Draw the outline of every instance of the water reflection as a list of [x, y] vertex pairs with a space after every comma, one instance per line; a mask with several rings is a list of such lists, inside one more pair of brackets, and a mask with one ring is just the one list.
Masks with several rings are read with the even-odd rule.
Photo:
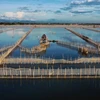
[[20, 51], [26, 55], [26, 57], [40, 57], [44, 55], [45, 53], [46, 55], [46, 50], [44, 50], [38, 53], [29, 53]]
[[[44, 34], [46, 34], [49, 40], [58, 40], [66, 42], [71, 42], [84, 44], [86, 45], [87, 43], [78, 37], [66, 30], [67, 29], [61, 28], [35, 28], [23, 42], [21, 45], [28, 48], [31, 48], [35, 46], [39, 45], [39, 41], [40, 37]], [[62, 47], [58, 45], [55, 43], [51, 43], [49, 47], [44, 51], [35, 55], [39, 56], [43, 56], [48, 58], [50, 57], [51, 59], [53, 54], [53, 57], [57, 59], [61, 59], [62, 57], [63, 54], [66, 60], [68, 56], [71, 56], [73, 60], [73, 58], [79, 58], [77, 57], [81, 55], [76, 51], [73, 49]], [[18, 41], [22, 36], [24, 34], [30, 29], [28, 28], [18, 28], [20, 29], [15, 29], [13, 34], [13, 31], [9, 31], [2, 34], [0, 34], [0, 47], [7, 46], [8, 44], [10, 45], [16, 43], [16, 41]], [[99, 40], [100, 34], [98, 33], [87, 30], [76, 28], [74, 28], [72, 29], [78, 32], [87, 36], [88, 36], [94, 40], [99, 42]], [[16, 50], [13, 52], [13, 56], [16, 57], [20, 57], [20, 50]], [[22, 54], [22, 58], [23, 56], [25, 54]]]
[[98, 79], [44, 79], [40, 80], [42, 79], [26, 80], [27, 79], [19, 80], [20, 79], [8, 80], [3, 79], [1, 80], [0, 81], [0, 90], [3, 92], [0, 92], [0, 98], [3, 99], [9, 99], [17, 97], [15, 98], [18, 99], [27, 99], [25, 98], [30, 99], [39, 99], [39, 100], [44, 98], [47, 99], [55, 99], [53, 98], [57, 99], [60, 98], [60, 97], [64, 99], [73, 98], [75, 99], [76, 97], [77, 99], [80, 98], [81, 100], [82, 96], [85, 100], [87, 96], [88, 98], [93, 97], [99, 97], [100, 84], [100, 80]]
[[99, 41], [98, 42], [100, 41], [99, 36], [100, 38], [100, 33], [98, 32], [93, 31], [84, 29], [77, 28], [73, 28], [73, 30], [83, 35], [87, 36], [95, 41]]

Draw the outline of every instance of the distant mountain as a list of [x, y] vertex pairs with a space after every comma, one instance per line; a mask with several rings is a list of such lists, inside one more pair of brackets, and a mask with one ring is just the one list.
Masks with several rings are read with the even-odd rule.
[[[30, 20], [17, 20], [9, 19], [11, 20], [7, 19], [0, 19], [0, 22], [7, 23], [19, 23], [17, 22], [24, 23], [66, 23], [64, 22], [66, 21], [53, 19], [43, 20], [34, 21]], [[71, 21], [67, 21], [65, 22], [69, 22]]]
[[[85, 24], [89, 24], [89, 22], [85, 23], [86, 22], [81, 22], [77, 21], [79, 22], [68, 20], [66, 20], [66, 21], [62, 19], [62, 20], [53, 19], [43, 20], [31, 21], [33, 20], [19, 20], [15, 19], [17, 20], [13, 19], [0, 19], [0, 23], [24, 23], [22, 24], [26, 23], [30, 24], [31, 23], [40, 23], [38, 24], [47, 23], [64, 23], [62, 24], [67, 23], [72, 23]], [[94, 23], [90, 22], [90, 24], [100, 24], [100, 23]]]
[[7, 23], [14, 23], [18, 22], [25, 23], [32, 23], [33, 22], [34, 23], [36, 21], [24, 20], [15, 20], [11, 19], [13, 20], [4, 19], [0, 19], [0, 22]]

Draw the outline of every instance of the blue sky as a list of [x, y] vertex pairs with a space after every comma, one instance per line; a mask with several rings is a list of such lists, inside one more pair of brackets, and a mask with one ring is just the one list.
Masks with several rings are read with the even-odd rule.
[[41, 21], [45, 21], [50, 22], [48, 21], [59, 22], [82, 22], [86, 23], [87, 22], [100, 23], [100, 0], [0, 0], [0, 19], [19, 20], [24, 20]]

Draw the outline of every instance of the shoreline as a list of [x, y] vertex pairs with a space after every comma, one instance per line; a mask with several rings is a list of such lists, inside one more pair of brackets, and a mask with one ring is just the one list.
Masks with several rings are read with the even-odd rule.
[[40, 28], [59, 28], [57, 27], [64, 28], [68, 27], [71, 28], [69, 27], [76, 28], [85, 28], [83, 27], [90, 28], [100, 28], [100, 25], [97, 25], [97, 23], [94, 27], [94, 24], [92, 25], [93, 24], [89, 25], [79, 25], [77, 24], [73, 25], [75, 24], [67, 25], [56, 25], [58, 24], [47, 25], [49, 24], [45, 25], [40, 24], [42, 25], [35, 24], [33, 25], [29, 25], [25, 24], [27, 25], [0, 25], [0, 27], [10, 27], [8, 26], [13, 27], [27, 27]]

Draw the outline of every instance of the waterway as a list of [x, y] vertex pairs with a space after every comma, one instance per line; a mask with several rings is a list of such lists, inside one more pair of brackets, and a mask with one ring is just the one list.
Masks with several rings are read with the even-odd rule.
[[25, 79], [21, 80], [15, 79], [8, 80], [0, 79], [0, 100], [45, 100], [43, 99], [50, 100], [55, 100], [59, 99], [64, 100], [90, 100], [88, 99], [96, 100], [99, 96], [100, 98], [100, 80], [98, 79], [39, 79], [29, 80]]
[[[22, 46], [26, 47], [31, 48], [35, 46], [39, 45], [39, 40], [43, 34], [46, 34], [49, 40], [58, 40], [66, 42], [71, 42], [75, 43], [75, 42], [77, 43], [86, 44], [90, 45], [84, 41], [70, 32], [68, 31], [64, 28], [34, 28], [33, 30], [25, 40], [23, 41]], [[70, 58], [75, 59], [73, 58], [78, 58], [80, 55], [80, 57], [83, 55], [81, 55], [76, 51], [68, 48], [62, 47], [58, 45], [55, 43], [50, 43], [50, 45], [47, 49], [47, 50], [39, 54], [35, 55], [29, 54], [31, 55], [24, 53], [20, 52], [20, 49], [15, 50], [10, 56], [13, 57], [32, 57], [34, 56], [48, 58], [54, 58], [58, 59], [65, 58], [65, 59]], [[3, 47], [8, 45], [12, 45], [17, 42], [16, 41], [22, 37], [22, 35], [26, 33], [29, 29], [30, 28], [19, 28], [14, 30], [8, 31], [7, 31], [3, 33], [0, 34], [0, 47]], [[78, 32], [87, 36], [88, 36], [95, 41], [100, 42], [99, 37], [100, 37], [100, 33], [88, 30], [77, 28], [73, 28], [74, 31]]]
[[[96, 100], [99, 96], [100, 98], [100, 79], [31, 79], [19, 79], [0, 79], [0, 100], [45, 100], [59, 100], [57, 99], [66, 100], [70, 99], [75, 100], [83, 100], [81, 99], [87, 100], [92, 99]], [[84, 44], [88, 44], [81, 39], [68, 31], [64, 28], [35, 28], [23, 42], [22, 45], [23, 46], [30, 48], [39, 45], [39, 40], [43, 34], [46, 34], [49, 40], [58, 40], [68, 42], [75, 42]], [[71, 59], [81, 56], [77, 51], [67, 48], [56, 45], [58, 44], [52, 43], [49, 46], [46, 51], [39, 55], [35, 55], [35, 56], [40, 57], [49, 58], [54, 58], [58, 59], [62, 58], [62, 57], [66, 59], [71, 57]], [[16, 43], [16, 41], [22, 37], [22, 35], [26, 33], [29, 29], [30, 28], [20, 28], [13, 31], [9, 31], [2, 33], [0, 33], [0, 47], [2, 47]], [[73, 30], [82, 34], [88, 36], [94, 40], [98, 42], [100, 42], [99, 36], [100, 38], [100, 33], [91, 31], [89, 30], [85, 30], [77, 28], [73, 28]], [[25, 57], [34, 56], [34, 55], [30, 55], [22, 53], [21, 53], [19, 49], [17, 49], [9, 56], [14, 57]], [[77, 66], [72, 65], [68, 66], [67, 64], [67, 68], [72, 67], [79, 68], [79, 66], [83, 67], [84, 67], [84, 65], [82, 66], [81, 65]], [[93, 67], [99, 67], [99, 64], [89, 64]], [[64, 68], [66, 67], [64, 64], [63, 66], [57, 65]], [[10, 65], [11, 67], [15, 67], [14, 65]], [[22, 67], [26, 67], [29, 65], [25, 65]], [[51, 66], [47, 66], [50, 67], [51, 69]], [[90, 67], [87, 65], [86, 65], [86, 66]]]
[[87, 36], [93, 40], [97, 42], [100, 42], [99, 36], [100, 38], [100, 33], [98, 32], [97, 32], [90, 30], [78, 28], [77, 28], [72, 29], [76, 32], [77, 32], [83, 35]]

